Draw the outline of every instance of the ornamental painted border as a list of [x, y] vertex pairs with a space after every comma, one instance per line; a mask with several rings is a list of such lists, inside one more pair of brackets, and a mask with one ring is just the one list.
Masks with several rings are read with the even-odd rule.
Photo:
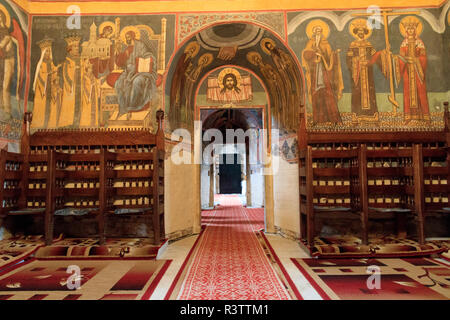
[[200, 14], [183, 14], [179, 16], [177, 40], [177, 45], [179, 45], [185, 40], [194, 34], [208, 26], [221, 22], [236, 21], [244, 21], [253, 22], [259, 25], [266, 27], [277, 34], [284, 40], [286, 36], [285, 23], [285, 16], [283, 12], [252, 13], [250, 12], [237, 12], [235, 13], [222, 13]]

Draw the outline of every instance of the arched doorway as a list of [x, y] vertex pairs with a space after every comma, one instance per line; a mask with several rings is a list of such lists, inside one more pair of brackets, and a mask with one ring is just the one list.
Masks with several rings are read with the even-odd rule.
[[[263, 121], [262, 116], [264, 108], [260, 107], [250, 108], [204, 108], [200, 109], [203, 135], [208, 141], [203, 142], [203, 154], [208, 153], [210, 161], [203, 161], [201, 169], [201, 188], [202, 210], [215, 207], [214, 196], [220, 194], [239, 194], [244, 206], [260, 208], [264, 207], [264, 183], [261, 156], [263, 142], [260, 135]], [[245, 136], [239, 138], [239, 132]], [[226, 141], [217, 141], [224, 137]], [[233, 137], [228, 133], [233, 133]]]
[[[272, 128], [296, 131], [299, 112], [304, 100], [303, 79], [301, 69], [295, 56], [281, 39], [275, 34], [261, 26], [244, 22], [231, 22], [208, 26], [183, 43], [172, 58], [165, 84], [166, 108], [170, 130], [185, 128], [191, 131], [194, 137], [193, 152], [202, 155], [203, 133], [201, 126], [201, 109], [206, 106], [219, 109], [234, 109], [258, 104], [263, 106], [263, 129], [269, 130], [265, 141], [267, 154], [263, 186], [265, 196], [264, 200], [267, 232], [274, 232], [273, 183], [271, 148]], [[199, 91], [202, 84], [209, 84], [209, 74], [227, 67], [245, 71], [256, 79], [266, 98], [264, 102], [255, 102], [218, 100], [205, 103], [199, 100]], [[198, 211], [194, 218], [193, 226], [194, 232], [200, 232], [201, 202], [201, 167], [199, 163], [196, 167], [197, 205]], [[216, 98], [226, 85], [219, 80], [210, 85], [216, 89]], [[208, 99], [213, 99], [214, 95], [206, 95]]]

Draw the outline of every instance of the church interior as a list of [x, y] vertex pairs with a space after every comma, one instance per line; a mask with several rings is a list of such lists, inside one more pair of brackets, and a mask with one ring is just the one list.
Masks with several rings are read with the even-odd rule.
[[0, 300], [450, 300], [450, 76], [450, 25], [450, 0], [388, 0], [314, 1], [274, 1], [106, 0], [98, 1], [0, 0]]

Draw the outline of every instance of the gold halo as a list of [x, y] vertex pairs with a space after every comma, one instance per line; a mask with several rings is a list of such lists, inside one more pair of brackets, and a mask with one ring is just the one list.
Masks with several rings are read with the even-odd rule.
[[415, 16], [406, 16], [401, 20], [399, 25], [400, 33], [401, 33], [403, 37], [407, 37], [405, 28], [403, 25], [407, 20], [416, 22], [417, 24], [416, 33], [416, 37], [419, 37], [422, 32], [423, 28], [423, 25], [419, 18], [418, 18]]
[[204, 58], [208, 59], [207, 60], [203, 65], [204, 67], [208, 65], [212, 62], [213, 58], [213, 55], [210, 53], [206, 53], [204, 54], [198, 58], [197, 65], [198, 63], [198, 62]]
[[11, 24], [11, 18], [9, 13], [7, 9], [1, 4], [0, 5], [0, 11], [2, 11], [4, 13], [5, 17], [5, 24], [7, 28], [10, 28]]
[[133, 31], [135, 34], [135, 39], [138, 40], [140, 39], [140, 34], [139, 29], [135, 26], [127, 26], [123, 28], [120, 33], [120, 38], [122, 41], [122, 42], [126, 43], [126, 39], [125, 36], [128, 31]]
[[110, 21], [106, 21], [106, 22], [101, 23], [98, 29], [99, 30], [99, 34], [102, 34], [103, 32], [105, 27], [108, 26], [112, 27], [112, 33], [111, 37], [116, 31], [116, 27], [115, 23], [114, 23]]
[[369, 32], [368, 34], [364, 36], [364, 40], [369, 38], [371, 36], [372, 32], [372, 28], [367, 24], [367, 20], [365, 19], [359, 18], [361, 19], [354, 19], [349, 25], [349, 33], [355, 38], [359, 40], [359, 38], [355, 33], [354, 35], [353, 29], [357, 27], [365, 27]]
[[241, 77], [240, 72], [233, 68], [224, 68], [219, 74], [217, 78], [218, 84], [221, 89], [223, 89], [223, 79], [226, 75], [230, 74], [234, 74], [234, 75], [236, 78], [236, 87], [240, 88], [241, 84]]
[[252, 51], [246, 54], [248, 55], [246, 56], [248, 61], [254, 65], [256, 65], [253, 60], [254, 57], [258, 57], [262, 62], [262, 58], [260, 54], [259, 53], [255, 51]]
[[188, 44], [184, 50], [185, 54], [191, 47], [194, 47], [195, 50], [194, 51], [191, 56], [191, 57], [195, 57], [198, 53], [200, 49], [200, 44], [199, 46], [198, 42], [194, 41]]
[[139, 30], [146, 30], [148, 33], [149, 38], [150, 36], [154, 35], [154, 32], [149, 26], [145, 25], [136, 25], [135, 27]]
[[317, 26], [320, 26], [322, 29], [322, 33], [324, 38], [327, 39], [329, 35], [330, 29], [329, 31], [329, 26], [323, 20], [319, 19], [316, 19], [309, 22], [306, 28], [306, 33], [309, 39], [311, 39], [313, 34], [313, 28]]
[[275, 41], [269, 38], [265, 38], [261, 40], [260, 44], [262, 49], [265, 53], [270, 55], [270, 51], [266, 48], [266, 43], [271, 43], [275, 48], [276, 46], [276, 45]]

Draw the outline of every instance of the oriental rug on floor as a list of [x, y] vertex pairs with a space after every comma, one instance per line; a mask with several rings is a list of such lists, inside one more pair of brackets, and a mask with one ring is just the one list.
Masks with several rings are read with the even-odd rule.
[[358, 259], [307, 259], [291, 258], [294, 264], [324, 300], [373, 300], [377, 299], [388, 300], [450, 300], [450, 264], [441, 259], [419, 258]]
[[251, 221], [246, 210], [253, 210], [244, 208], [238, 196], [234, 195], [222, 195], [217, 199], [220, 204], [215, 210], [205, 212], [204, 219], [206, 226], [200, 236], [190, 257], [190, 265], [186, 272], [180, 278], [179, 283], [183, 279], [182, 285], [177, 285], [177, 290], [168, 293], [167, 299], [194, 300], [287, 300], [293, 298], [285, 284], [277, 274], [260, 244], [255, 232], [263, 227], [263, 221], [256, 217], [265, 217], [257, 212], [251, 212]]
[[115, 259], [119, 258], [128, 259], [156, 259], [159, 251], [165, 243], [158, 245], [154, 245], [152, 239], [146, 238], [116, 238], [106, 239], [104, 244], [99, 244], [99, 239], [85, 238], [67, 238], [56, 242], [52, 245], [39, 248], [34, 256], [42, 260], [45, 259], [90, 259], [94, 258], [99, 259]]
[[[0, 241], [0, 272], [2, 272], [7, 269], [7, 268], [16, 264], [33, 255], [37, 250], [45, 245], [44, 239], [44, 235], [31, 235], [27, 236], [21, 235], [16, 235]], [[54, 239], [54, 242], [60, 241], [62, 237], [62, 234], [58, 238]]]
[[147, 260], [117, 259], [113, 260], [95, 259], [89, 259], [71, 260], [67, 259], [57, 260], [42, 260], [34, 258], [29, 259], [14, 266], [6, 271], [0, 272], [0, 300], [149, 300], [172, 260]]

